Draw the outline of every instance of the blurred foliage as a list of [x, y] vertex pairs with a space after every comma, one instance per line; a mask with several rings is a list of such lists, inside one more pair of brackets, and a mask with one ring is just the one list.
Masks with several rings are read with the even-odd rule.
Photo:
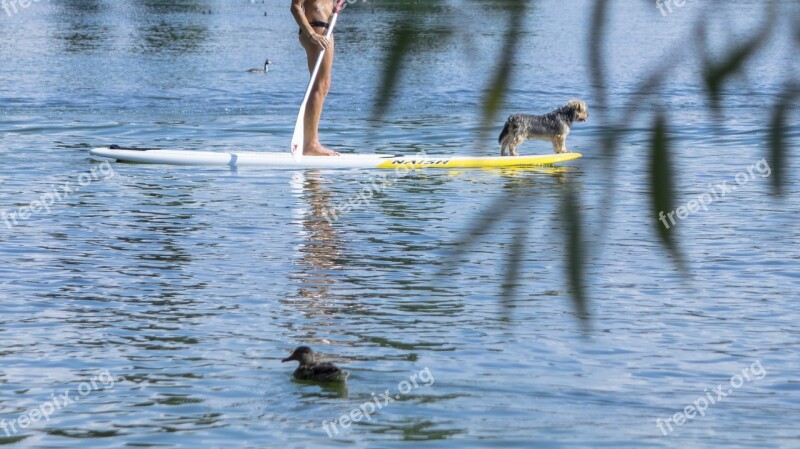
[[[654, 118], [652, 128], [650, 162], [649, 170], [650, 176], [650, 192], [652, 204], [652, 210], [658, 214], [662, 211], [666, 212], [675, 210], [673, 179], [673, 165], [670, 159], [671, 154], [669, 145], [670, 141], [667, 134], [667, 125], [665, 116], [663, 112], [658, 112]], [[678, 247], [671, 231], [665, 226], [658, 224], [657, 228], [659, 237], [671, 253], [674, 259], [683, 267], [682, 261]]]
[[[789, 8], [790, 17], [798, 17], [797, 5], [788, 2], [764, 1], [765, 14], [760, 27], [739, 45], [730, 45], [722, 55], [712, 54], [707, 44], [710, 27], [704, 14], [699, 14], [694, 29], [696, 48], [702, 69], [699, 84], [705, 88], [710, 113], [719, 116], [724, 112], [723, 92], [738, 75], [745, 73], [748, 63], [760, 55], [775, 31], [778, 19], [787, 13], [782, 7]], [[398, 80], [411, 52], [425, 49], [426, 42], [418, 38], [425, 30], [419, 18], [433, 14], [446, 14], [458, 18], [457, 12], [447, 7], [452, 3], [442, 0], [412, 1], [387, 1], [370, 2], [373, 8], [382, 8], [396, 13], [397, 21], [393, 26], [394, 43], [389, 50], [375, 106], [376, 119], [383, 115], [397, 90]], [[671, 159], [669, 111], [660, 106], [643, 111], [652, 115], [648, 171], [654, 231], [684, 277], [689, 273], [676, 236], [658, 221], [658, 212], [674, 210], [675, 198], [674, 179], [676, 175]], [[485, 89], [482, 130], [492, 129], [501, 110], [517, 60], [523, 22], [537, 2], [530, 0], [461, 0], [475, 7], [499, 9], [505, 13], [507, 25], [502, 50], [494, 64], [494, 74]], [[599, 124], [605, 131], [600, 143], [605, 166], [611, 174], [618, 147], [626, 134], [631, 132], [634, 114], [642, 115], [644, 105], [656, 103], [670, 72], [685, 55], [686, 41], [678, 41], [676, 47], [630, 96], [632, 102], [619, 110], [626, 111], [616, 121], [606, 115]], [[450, 266], [493, 228], [513, 222], [517, 232], [509, 250], [506, 275], [501, 294], [505, 305], [511, 304], [516, 276], [520, 273], [527, 234], [527, 222], [520, 225], [519, 220], [534, 219], [507, 212], [514, 207], [502, 203], [489, 206], [457, 242], [449, 262]], [[578, 190], [567, 181], [563, 193], [564, 241], [568, 284], [578, 316], [587, 320], [586, 260], [590, 249], [582, 239], [582, 215]], [[599, 0], [593, 3], [587, 43], [588, 65], [590, 69], [595, 109], [607, 108], [608, 63], [605, 53], [608, 20], [612, 7], [625, 8], [625, 4]], [[784, 90], [777, 96], [773, 110], [764, 126], [769, 132], [769, 152], [765, 155], [773, 171], [773, 192], [780, 196], [783, 188], [788, 112], [800, 96], [800, 84], [795, 73], [793, 79], [787, 79]], [[796, 53], [800, 48], [800, 19], [794, 19], [793, 30]], [[465, 33], [481, 25], [471, 23], [458, 26]], [[604, 200], [608, 207], [614, 193], [609, 191]], [[454, 33], [448, 37], [455, 39], [462, 35]], [[482, 142], [485, 136], [480, 134], [477, 141]], [[537, 39], [550, 39], [547, 35]]]

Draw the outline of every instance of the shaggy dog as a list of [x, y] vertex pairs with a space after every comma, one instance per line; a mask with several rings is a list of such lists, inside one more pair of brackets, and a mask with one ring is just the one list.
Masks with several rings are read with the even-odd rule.
[[545, 115], [533, 115], [521, 114], [511, 115], [506, 122], [498, 140], [501, 145], [501, 156], [505, 156], [507, 147], [511, 156], [518, 156], [516, 148], [528, 139], [550, 140], [556, 153], [565, 153], [570, 152], [566, 146], [566, 138], [574, 121], [585, 122], [588, 117], [588, 109], [586, 103], [581, 100], [571, 100], [565, 105]]

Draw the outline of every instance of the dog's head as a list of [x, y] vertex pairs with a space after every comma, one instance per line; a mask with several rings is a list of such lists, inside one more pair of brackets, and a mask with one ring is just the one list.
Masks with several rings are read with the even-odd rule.
[[584, 122], [588, 119], [589, 115], [587, 106], [585, 101], [575, 99], [577, 100], [570, 100], [563, 108], [569, 113], [570, 113], [573, 121]]

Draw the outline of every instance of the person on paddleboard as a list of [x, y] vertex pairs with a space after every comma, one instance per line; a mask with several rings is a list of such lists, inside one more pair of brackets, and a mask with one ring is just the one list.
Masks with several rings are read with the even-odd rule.
[[303, 154], [317, 156], [336, 156], [340, 154], [325, 147], [319, 142], [318, 129], [325, 99], [330, 89], [331, 83], [331, 73], [334, 56], [334, 40], [332, 34], [330, 40], [325, 35], [330, 25], [328, 21], [332, 14], [334, 5], [333, 0], [292, 0], [291, 12], [299, 27], [299, 40], [306, 52], [309, 72], [312, 72], [321, 51], [325, 49], [325, 54], [307, 104], [304, 120], [304, 131]]

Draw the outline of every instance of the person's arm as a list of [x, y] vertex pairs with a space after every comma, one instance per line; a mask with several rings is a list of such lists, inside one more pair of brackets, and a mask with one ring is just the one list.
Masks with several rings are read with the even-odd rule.
[[328, 48], [328, 39], [323, 35], [317, 34], [309, 22], [303, 10], [303, 6], [304, 0], [292, 0], [291, 11], [294, 18], [301, 30], [303, 34], [307, 36], [322, 49], [327, 50]]

